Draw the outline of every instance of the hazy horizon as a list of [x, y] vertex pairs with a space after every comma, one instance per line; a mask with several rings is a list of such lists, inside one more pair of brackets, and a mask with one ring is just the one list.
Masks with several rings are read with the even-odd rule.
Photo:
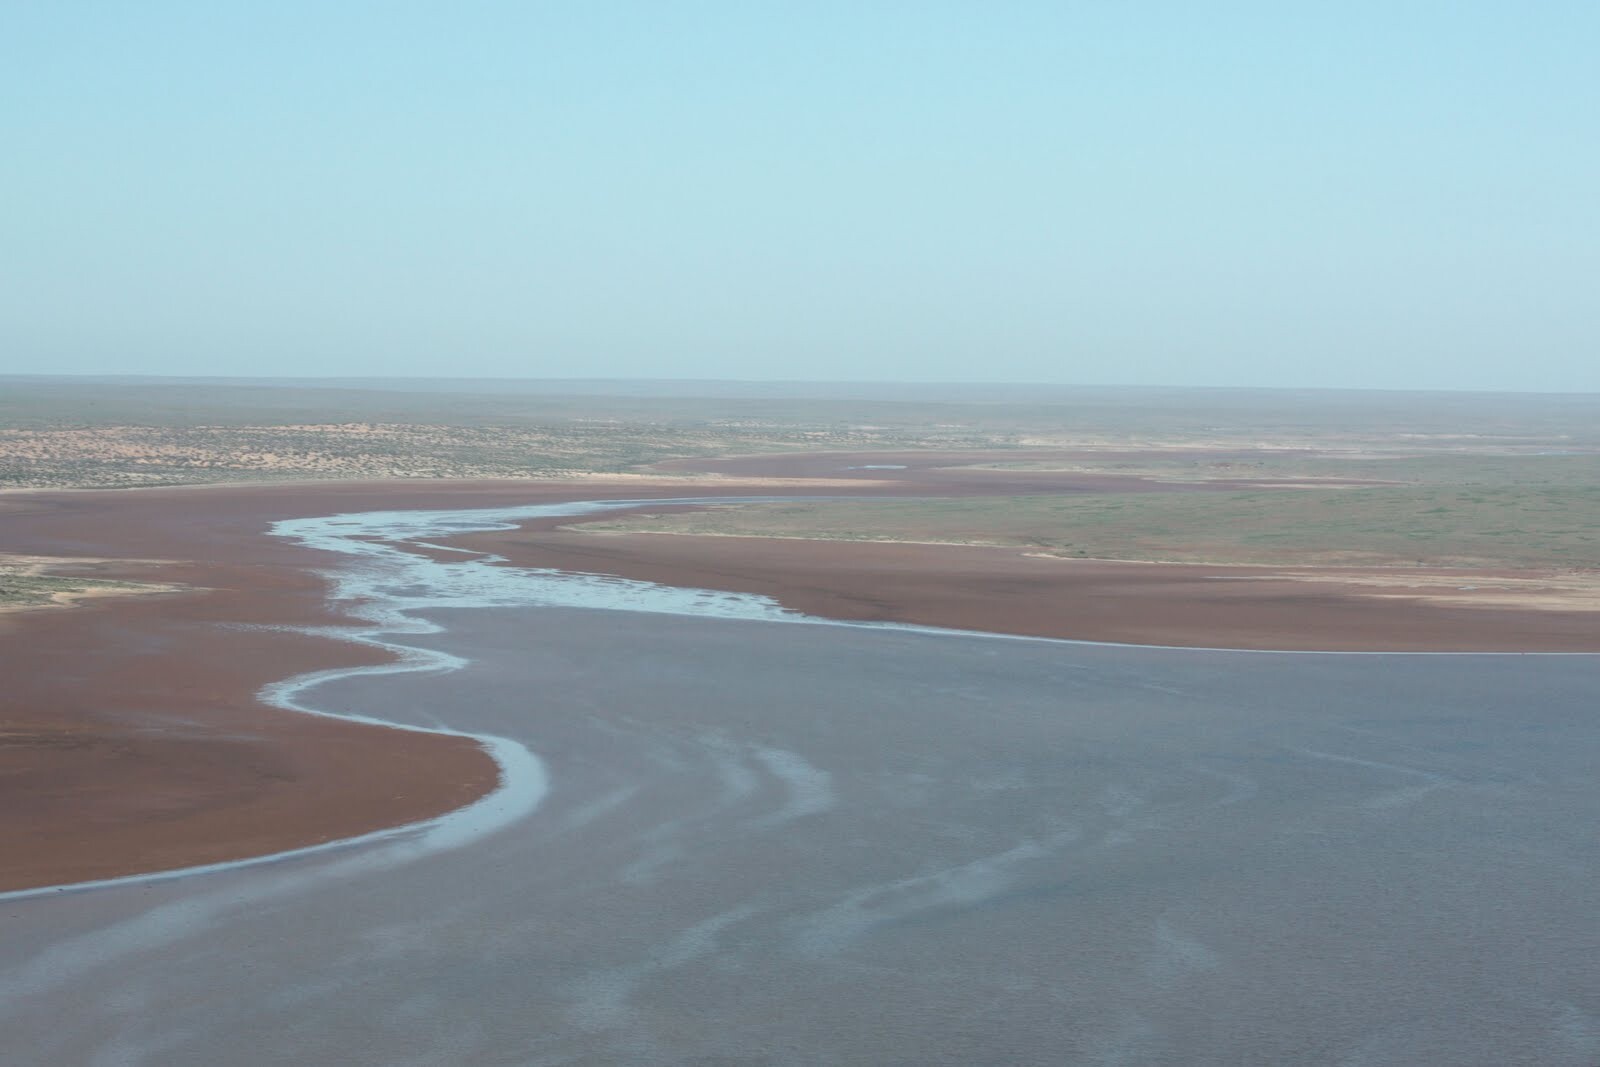
[[1049, 4], [588, 5], [307, 3], [235, 7], [172, 2], [124, 8], [46, 4], [10, 12], [0, 52], [0, 127], [12, 156], [0, 209], [0, 374], [679, 381], [949, 383], [1561, 393], [1600, 392], [1600, 200], [1598, 7], [1557, 1], [1530, 13], [1497, 5], [1347, 5], [1318, 12], [1258, 3], [1072, 8]]
[[598, 385], [650, 385], [682, 390], [696, 385], [719, 386], [749, 386], [762, 389], [809, 386], [953, 389], [966, 387], [1004, 389], [1037, 387], [1055, 391], [1187, 392], [1191, 391], [1301, 393], [1398, 393], [1548, 396], [1598, 396], [1600, 390], [1551, 390], [1476, 388], [1415, 388], [1350, 386], [1176, 385], [1159, 382], [1142, 383], [1015, 380], [996, 378], [947, 379], [723, 377], [577, 376], [546, 377], [521, 375], [357, 374], [255, 375], [251, 374], [69, 373], [26, 372], [14, 374], [0, 372], [0, 380], [7, 378], [70, 382], [119, 382], [230, 383], [276, 385], [307, 383], [331, 387], [338, 385], [362, 386], [389, 383], [453, 385], [499, 384]]
[[834, 378], [583, 376], [543, 377], [532, 376], [409, 374], [303, 374], [299, 375], [9, 372], [0, 370], [0, 381], [136, 385], [153, 384], [374, 389], [462, 392], [489, 385], [580, 387], [608, 392], [630, 386], [649, 386], [649, 395], [708, 397], [747, 387], [754, 394], [797, 395], [796, 390], [819, 388], [843, 394], [854, 391], [939, 392], [961, 389], [975, 390], [974, 400], [988, 399], [982, 394], [1024, 389], [1039, 389], [1058, 394], [1078, 392], [1171, 393], [1208, 392], [1218, 394], [1259, 393], [1277, 394], [1380, 395], [1390, 394], [1543, 397], [1600, 397], [1600, 390], [1537, 390], [1533, 389], [1235, 385], [1104, 382], [1054, 382], [999, 379]]
[[1396, 397], [1451, 397], [1470, 404], [1505, 396], [1521, 403], [1553, 398], [1563, 404], [1600, 400], [1600, 391], [1553, 391], [1481, 389], [1419, 389], [1325, 386], [1193, 385], [972, 380], [608, 377], [557, 377], [442, 375], [213, 375], [0, 373], [0, 384], [10, 381], [33, 385], [205, 388], [264, 388], [475, 395], [631, 396], [643, 399], [825, 399], [969, 401], [975, 403], [1066, 403], [1104, 394], [1131, 403], [1198, 393], [1220, 398], [1249, 396], [1282, 401], [1377, 403]]

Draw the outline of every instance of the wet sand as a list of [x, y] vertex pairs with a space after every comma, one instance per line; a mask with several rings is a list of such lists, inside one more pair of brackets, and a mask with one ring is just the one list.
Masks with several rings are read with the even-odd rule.
[[[470, 742], [293, 715], [262, 705], [254, 696], [263, 684], [300, 672], [373, 661], [372, 648], [241, 626], [335, 626], [314, 570], [333, 561], [263, 534], [273, 519], [359, 510], [501, 506], [532, 501], [750, 493], [760, 486], [588, 481], [576, 483], [393, 483], [220, 487], [122, 492], [10, 494], [0, 498], [0, 548], [11, 553], [159, 561], [95, 569], [101, 575], [189, 585], [193, 593], [87, 601], [70, 609], [0, 615], [0, 784], [0, 891], [254, 856], [431, 817], [481, 796], [497, 780], [493, 764]], [[1237, 568], [1203, 568], [1041, 559], [1002, 549], [583, 534], [555, 530], [564, 519], [463, 540], [524, 565], [601, 572], [655, 582], [763, 594], [799, 611], [837, 619], [898, 621], [964, 629], [1151, 644], [1278, 648], [1584, 651], [1600, 647], [1592, 613], [1493, 609], [1355, 596], [1347, 587], [1284, 581], [1228, 581], [1260, 574]], [[866, 454], [733, 461], [732, 475], [827, 479], [823, 493], [922, 493], [956, 476], [969, 492], [1016, 492], [1010, 472], [944, 472], [950, 458]], [[1081, 485], [1083, 475], [1027, 477], [1033, 488]], [[848, 469], [903, 463], [905, 471]], [[860, 477], [858, 489], [839, 486], [839, 477]], [[803, 493], [803, 481], [773, 491]]]
[[461, 498], [485, 506], [538, 494], [516, 486], [297, 486], [14, 495], [0, 501], [0, 547], [12, 552], [150, 561], [93, 565], [94, 576], [182, 584], [189, 592], [89, 600], [68, 608], [0, 614], [0, 883], [0, 892], [225, 861], [302, 847], [441, 815], [486, 794], [499, 779], [495, 765], [474, 742], [288, 713], [256, 699], [261, 686], [299, 673], [386, 660], [377, 649], [272, 628], [349, 625], [327, 609], [325, 583], [310, 571], [335, 561], [265, 535], [272, 519], [360, 508], [447, 506]]
[[163, 578], [207, 585], [205, 592], [112, 601], [12, 617], [0, 642], [0, 791], [0, 891], [211, 863], [305, 846], [430, 817], [461, 806], [495, 786], [497, 770], [474, 743], [286, 713], [255, 699], [262, 685], [303, 672], [383, 660], [378, 651], [311, 636], [238, 627], [337, 623], [321, 608], [322, 584], [304, 574], [242, 566], [160, 567]]

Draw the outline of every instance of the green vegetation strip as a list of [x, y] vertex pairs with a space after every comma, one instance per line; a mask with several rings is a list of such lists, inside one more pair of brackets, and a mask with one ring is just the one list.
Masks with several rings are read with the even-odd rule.
[[978, 465], [984, 469], [1028, 471], [1065, 470], [1137, 476], [1172, 482], [1244, 479], [1288, 482], [1334, 480], [1400, 483], [1397, 488], [1431, 486], [1583, 488], [1600, 484], [1600, 454], [1561, 455], [1458, 453], [1410, 453], [1392, 446], [1381, 454], [1341, 453], [1306, 454], [1263, 451], [1234, 453], [1224, 457], [1186, 455], [1180, 449], [1163, 456], [1085, 458], [1070, 465], [1045, 461], [1023, 461]]
[[82, 593], [91, 590], [121, 590], [139, 588], [131, 583], [81, 578], [61, 577], [31, 574], [17, 569], [0, 567], [0, 608], [21, 608], [46, 606], [56, 602], [56, 596]]
[[709, 511], [584, 524], [581, 529], [597, 532], [657, 532], [858, 541], [904, 541], [1012, 546], [1077, 557], [1282, 565], [1324, 564], [1600, 568], [1600, 487], [1567, 485], [1527, 487], [1503, 486], [1393, 487], [1200, 493], [1042, 495], [1024, 497], [797, 503], [719, 507]]

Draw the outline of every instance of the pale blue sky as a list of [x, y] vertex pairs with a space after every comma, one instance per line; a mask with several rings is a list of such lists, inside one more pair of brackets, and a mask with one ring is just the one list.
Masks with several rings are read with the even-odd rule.
[[895, 379], [1600, 391], [1600, 3], [785, 3], [11, 2], [0, 9], [0, 372]]

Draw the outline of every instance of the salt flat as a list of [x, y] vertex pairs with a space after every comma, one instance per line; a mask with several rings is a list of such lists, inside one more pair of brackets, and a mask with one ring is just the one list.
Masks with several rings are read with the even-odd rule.
[[433, 611], [445, 632], [404, 639], [474, 660], [457, 674], [354, 677], [319, 687], [315, 702], [331, 709], [519, 739], [543, 759], [551, 791], [534, 814], [464, 848], [412, 857], [403, 841], [205, 878], [0, 904], [0, 1050], [9, 1064], [480, 1063], [1593, 1064], [1600, 1051], [1600, 929], [1594, 924], [1597, 666], [1593, 656], [1315, 656], [1139, 649], [566, 608]]

